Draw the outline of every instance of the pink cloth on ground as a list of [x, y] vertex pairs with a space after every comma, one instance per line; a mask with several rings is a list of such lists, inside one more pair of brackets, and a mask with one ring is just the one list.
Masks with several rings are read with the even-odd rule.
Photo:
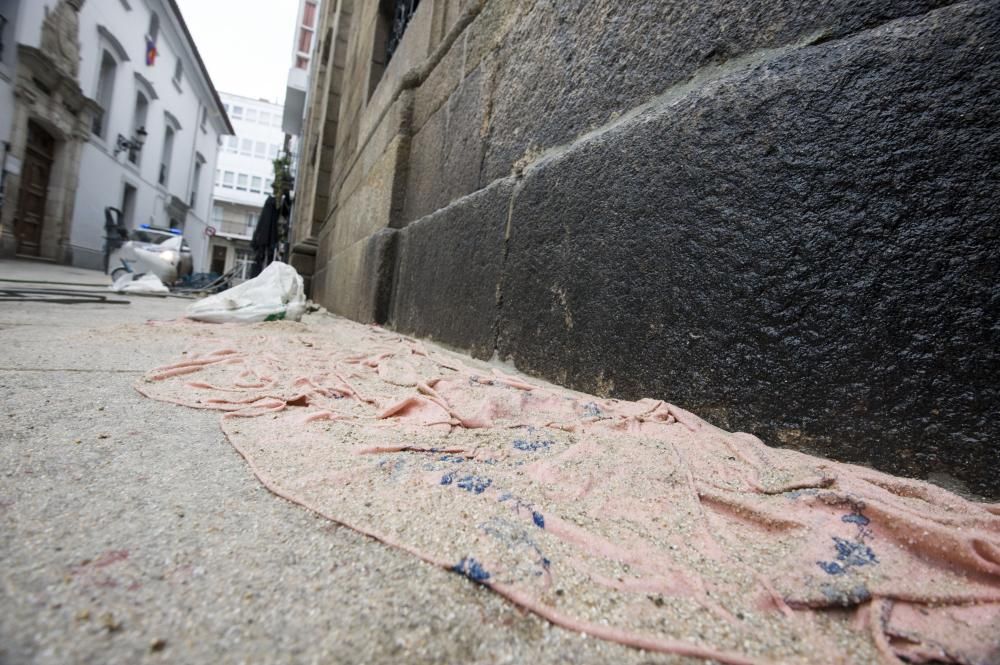
[[976, 665], [1000, 662], [1000, 506], [972, 502], [929, 484], [767, 446], [750, 434], [726, 432], [677, 407], [659, 400], [622, 401], [597, 398], [513, 376], [377, 328], [337, 320], [325, 325], [281, 323], [248, 326], [178, 323], [169, 334], [190, 329], [203, 352], [149, 372], [136, 388], [147, 396], [192, 407], [223, 410], [222, 429], [261, 480], [276, 493], [353, 528], [469, 577], [557, 624], [636, 647], [736, 663], [769, 662], [809, 663], [930, 661]]

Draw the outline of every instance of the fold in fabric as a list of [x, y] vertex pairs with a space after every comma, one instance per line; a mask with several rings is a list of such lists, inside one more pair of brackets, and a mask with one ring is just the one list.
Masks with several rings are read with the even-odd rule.
[[338, 319], [298, 324], [285, 322], [247, 326], [180, 323], [151, 330], [174, 337], [188, 331], [193, 348], [182, 361], [152, 370], [135, 387], [150, 398], [224, 412], [221, 428], [261, 481], [276, 494], [485, 586], [558, 625], [631, 646], [731, 663], [931, 662], [981, 664], [1000, 662], [1000, 506], [972, 502], [930, 484], [767, 446], [750, 434], [725, 432], [677, 406], [653, 398], [632, 402], [597, 398], [512, 375], [384, 330]]

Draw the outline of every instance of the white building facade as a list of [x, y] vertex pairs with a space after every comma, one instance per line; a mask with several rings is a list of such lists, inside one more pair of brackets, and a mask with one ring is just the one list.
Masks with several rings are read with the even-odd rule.
[[[189, 242], [195, 271], [202, 272], [208, 262], [212, 185], [221, 137], [232, 133], [232, 126], [174, 0], [0, 0], [0, 9], [12, 28], [5, 32], [3, 59], [6, 68], [9, 48], [13, 51], [9, 80], [0, 79], [0, 118], [11, 118], [9, 127], [0, 119], [0, 136], [8, 147], [6, 175], [0, 251], [51, 259], [89, 268], [104, 268], [105, 208], [120, 208], [126, 226], [133, 228], [144, 225], [179, 230]], [[61, 74], [40, 80], [37, 72], [54, 68]]]
[[222, 101], [234, 128], [234, 134], [224, 138], [215, 172], [214, 199], [210, 223], [212, 230], [207, 271], [220, 274], [239, 268], [235, 279], [244, 279], [249, 276], [249, 268], [252, 261], [250, 242], [263, 205], [268, 195], [272, 194], [275, 161], [284, 150], [285, 135], [282, 129], [283, 106], [264, 101], [227, 93], [220, 93]]

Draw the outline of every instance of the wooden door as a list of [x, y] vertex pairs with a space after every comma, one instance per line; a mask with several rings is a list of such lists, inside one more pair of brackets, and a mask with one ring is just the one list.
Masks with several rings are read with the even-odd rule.
[[17, 210], [15, 220], [15, 234], [17, 241], [17, 253], [32, 256], [39, 256], [46, 205], [46, 200], [55, 142], [51, 135], [34, 122], [28, 121], [28, 138], [23, 161]]

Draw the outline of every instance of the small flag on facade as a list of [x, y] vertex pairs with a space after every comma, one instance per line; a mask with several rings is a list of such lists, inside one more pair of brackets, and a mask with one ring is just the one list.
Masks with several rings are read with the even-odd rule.
[[147, 36], [146, 41], [146, 63], [148, 66], [152, 66], [155, 64], [155, 60], [158, 53], [155, 42]]

